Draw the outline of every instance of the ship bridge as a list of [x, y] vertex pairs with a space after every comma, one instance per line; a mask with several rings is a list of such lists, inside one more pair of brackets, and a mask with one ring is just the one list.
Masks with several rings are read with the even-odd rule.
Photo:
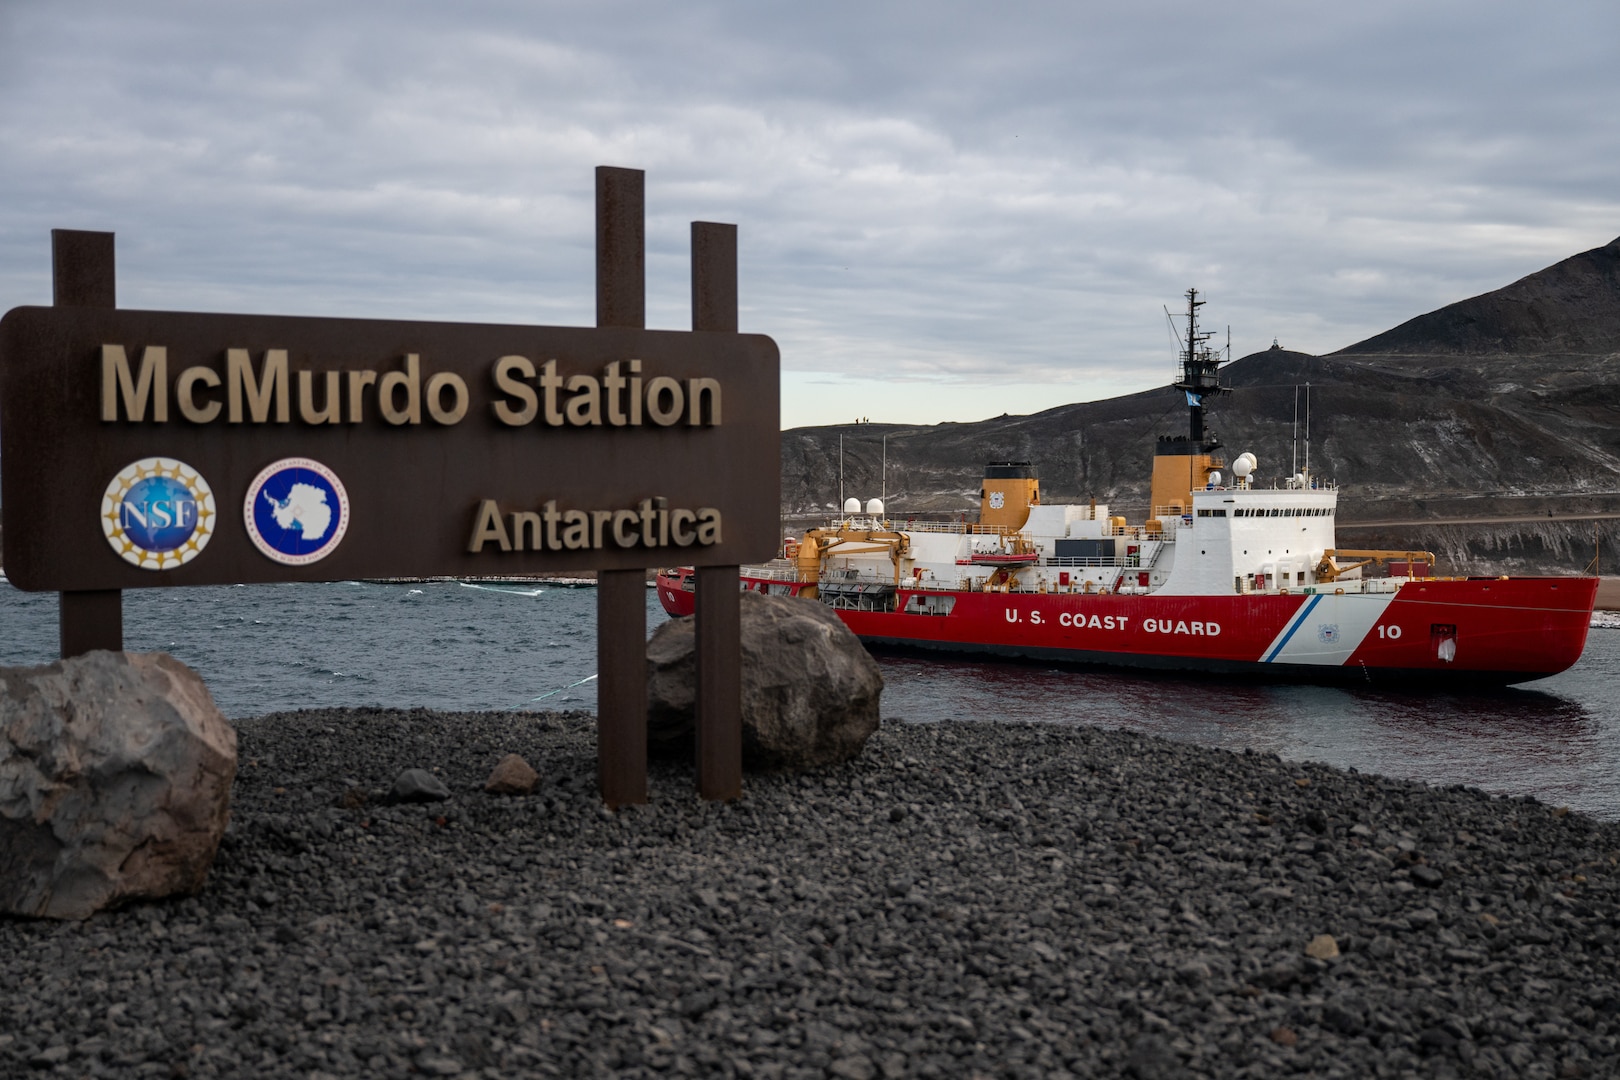
[[1331, 485], [1296, 482], [1277, 488], [1211, 486], [1192, 495], [1190, 511], [1165, 530], [1167, 540], [1173, 539], [1176, 548], [1173, 564], [1161, 591], [1171, 595], [1211, 594], [1305, 587], [1315, 583], [1315, 572], [1325, 553], [1335, 548], [1335, 517], [1338, 493]]

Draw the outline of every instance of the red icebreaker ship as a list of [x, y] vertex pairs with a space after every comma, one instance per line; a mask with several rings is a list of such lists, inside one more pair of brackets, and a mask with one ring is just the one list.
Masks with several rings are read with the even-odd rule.
[[[742, 588], [816, 599], [830, 607], [868, 645], [1112, 666], [1259, 676], [1282, 680], [1475, 687], [1517, 683], [1549, 676], [1572, 666], [1584, 648], [1598, 583], [1595, 577], [1441, 577], [1430, 552], [1341, 550], [1335, 540], [1336, 487], [1301, 471], [1269, 487], [1255, 483], [1256, 459], [1245, 452], [1228, 465], [1215, 454], [1221, 445], [1203, 429], [1203, 400], [1221, 392], [1218, 356], [1197, 329], [1197, 291], [1190, 291], [1181, 381], [1191, 412], [1190, 434], [1160, 439], [1153, 470], [1151, 516], [1139, 526], [1109, 515], [1105, 505], [1043, 505], [1036, 470], [1026, 462], [987, 465], [978, 523], [916, 523], [893, 529], [879, 500], [846, 502], [843, 518], [787, 544], [782, 559], [742, 570]], [[659, 573], [658, 596], [670, 615], [691, 615], [695, 603], [689, 568]]]

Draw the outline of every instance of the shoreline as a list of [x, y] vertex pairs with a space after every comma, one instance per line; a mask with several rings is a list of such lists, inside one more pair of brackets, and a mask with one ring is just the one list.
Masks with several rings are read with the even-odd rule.
[[[243, 720], [231, 831], [200, 897], [109, 912], [77, 925], [0, 919], [0, 949], [12, 959], [0, 1063], [72, 1071], [186, 1070], [191, 1075], [701, 1075], [864, 1077], [986, 1075], [1272, 1076], [1290, 1069], [1346, 1078], [1377, 1072], [1599, 1075], [1620, 1045], [1620, 985], [1613, 976], [1620, 911], [1620, 828], [1544, 805], [1100, 729], [886, 720], [855, 763], [802, 775], [749, 775], [738, 804], [698, 802], [687, 762], [654, 761], [649, 805], [608, 814], [596, 799], [593, 715], [356, 709], [299, 711]], [[405, 767], [436, 768], [455, 795], [448, 803], [384, 807], [370, 797]], [[543, 776], [535, 796], [499, 799], [480, 790], [494, 761], [515, 750]]]
[[[594, 588], [596, 584], [595, 572], [581, 572], [577, 574], [514, 576], [470, 579], [446, 578], [410, 578], [360, 579], [368, 583], [385, 584], [403, 584], [427, 582], [444, 582], [466, 580], [536, 584], [550, 584], [555, 587], [572, 588]], [[1600, 579], [1593, 611], [1620, 612], [1620, 576], [1604, 576]], [[2, 566], [0, 566], [0, 583], [9, 583]], [[647, 582], [649, 588], [655, 587], [655, 581], [650, 572]]]

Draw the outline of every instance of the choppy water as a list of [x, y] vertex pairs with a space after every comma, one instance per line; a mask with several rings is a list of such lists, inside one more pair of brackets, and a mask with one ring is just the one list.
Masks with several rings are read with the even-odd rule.
[[[913, 721], [1013, 719], [1126, 728], [1214, 746], [1272, 751], [1282, 756], [1443, 784], [1467, 784], [1498, 793], [1525, 794], [1620, 821], [1620, 626], [1593, 629], [1582, 661], [1566, 673], [1522, 687], [1475, 695], [1432, 695], [1066, 670], [1037, 665], [884, 656], [884, 714]], [[595, 590], [524, 584], [466, 583], [377, 584], [351, 582], [325, 585], [270, 585], [125, 592], [126, 648], [168, 651], [202, 673], [226, 715], [237, 717], [314, 706], [430, 707], [438, 709], [595, 708]], [[27, 594], [0, 583], [0, 665], [38, 664], [56, 658], [56, 595]], [[666, 618], [649, 589], [649, 628]]]
[[[234, 718], [315, 706], [425, 707], [452, 710], [595, 707], [594, 683], [569, 686], [595, 673], [595, 590], [523, 583], [428, 582], [407, 584], [346, 582], [320, 585], [294, 584], [127, 591], [123, 595], [125, 647], [132, 651], [165, 650], [201, 672], [223, 711]], [[40, 663], [55, 659], [58, 638], [56, 594], [28, 594], [0, 585], [0, 664]], [[649, 625], [664, 621], [665, 615], [649, 589]]]

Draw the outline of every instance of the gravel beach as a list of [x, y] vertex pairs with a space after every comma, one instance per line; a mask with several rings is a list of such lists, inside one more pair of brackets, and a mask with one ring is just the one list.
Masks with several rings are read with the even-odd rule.
[[[884, 724], [856, 763], [807, 775], [750, 776], [739, 804], [700, 803], [685, 762], [654, 762], [651, 805], [608, 814], [594, 795], [594, 718], [587, 715], [319, 709], [242, 721], [232, 827], [201, 896], [107, 913], [79, 924], [0, 919], [0, 1074], [86, 1076], [702, 1076], [859, 1078], [915, 1076], [1606, 1076], [1620, 1068], [1620, 979], [1616, 973], [1620, 828], [1546, 806], [1110, 731], [982, 723]], [[378, 800], [402, 769], [433, 768], [454, 793], [448, 802], [387, 806]], [[536, 795], [504, 798], [481, 791], [491, 767], [508, 752], [521, 753], [543, 776]]]

